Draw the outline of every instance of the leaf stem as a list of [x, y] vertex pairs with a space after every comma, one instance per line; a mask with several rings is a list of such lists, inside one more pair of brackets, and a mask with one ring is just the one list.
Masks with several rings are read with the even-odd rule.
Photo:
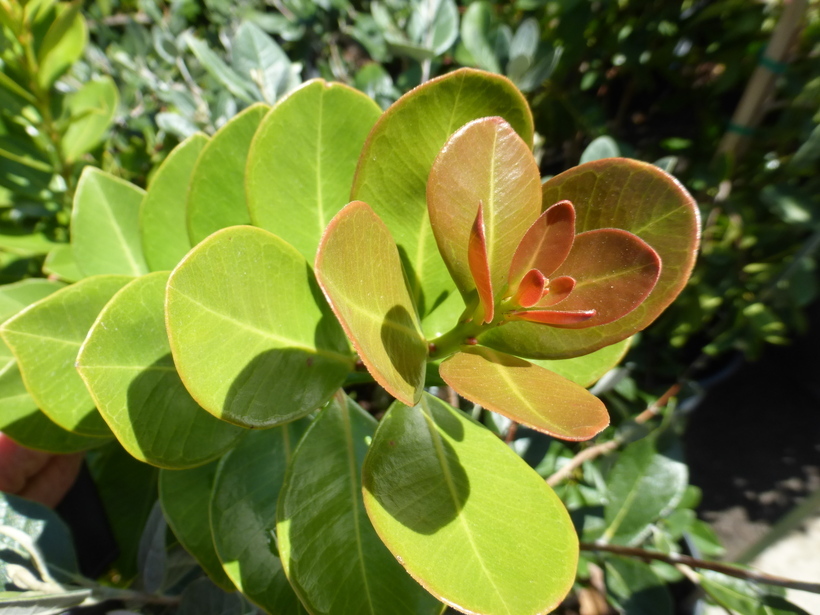
[[629, 547], [617, 545], [592, 543], [580, 543], [580, 549], [586, 551], [602, 551], [639, 559], [660, 561], [674, 566], [683, 565], [693, 568], [711, 570], [732, 577], [765, 584], [820, 594], [820, 583], [806, 582], [768, 574], [721, 563], [698, 559], [690, 556], [678, 554], [666, 554], [635, 547]]
[[492, 325], [479, 325], [472, 321], [467, 322], [461, 321], [455, 327], [448, 332], [430, 341], [430, 359], [435, 360], [446, 357], [454, 353], [462, 346], [471, 345], [470, 340], [476, 338], [479, 334]]

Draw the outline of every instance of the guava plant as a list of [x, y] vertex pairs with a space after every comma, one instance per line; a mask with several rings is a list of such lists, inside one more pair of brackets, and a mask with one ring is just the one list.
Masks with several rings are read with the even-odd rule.
[[[579, 541], [565, 507], [548, 485], [494, 433], [424, 389], [445, 382], [469, 401], [558, 438], [584, 441], [608, 426], [607, 409], [585, 388], [619, 361], [628, 338], [651, 323], [681, 290], [691, 272], [698, 240], [698, 211], [678, 182], [654, 166], [620, 158], [584, 164], [543, 182], [532, 154], [533, 121], [525, 99], [505, 77], [461, 69], [412, 90], [384, 113], [366, 96], [340, 84], [311, 81], [271, 108], [254, 104], [210, 138], [197, 134], [172, 151], [145, 191], [96, 169], [85, 169], [78, 186], [72, 216], [71, 255], [52, 281], [32, 280], [0, 289], [9, 318], [0, 330], [9, 350], [3, 386], [15, 386], [15, 403], [3, 388], [0, 429], [30, 446], [56, 452], [102, 446], [114, 438], [136, 459], [160, 467], [159, 493], [164, 515], [176, 536], [219, 587], [236, 590], [271, 614], [440, 613], [444, 603], [467, 613], [522, 615], [550, 612], [563, 600], [575, 580]], [[368, 374], [397, 400], [378, 423], [344, 389]]]

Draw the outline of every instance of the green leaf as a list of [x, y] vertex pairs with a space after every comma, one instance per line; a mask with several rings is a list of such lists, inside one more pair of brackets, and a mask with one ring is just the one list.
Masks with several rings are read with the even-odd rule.
[[173, 272], [168, 284], [166, 310], [168, 331], [175, 364], [187, 389], [202, 407], [223, 420], [249, 427], [268, 427], [288, 422], [305, 415], [325, 403], [345, 378], [354, 365], [343, 333], [323, 298], [308, 264], [298, 252], [282, 240], [264, 230], [251, 227], [233, 227], [216, 233], [193, 249]]
[[113, 80], [108, 75], [98, 79], [87, 82], [81, 89], [67, 97], [66, 104], [70, 113], [71, 121], [61, 141], [65, 158], [69, 161], [77, 160], [81, 155], [90, 151], [103, 139], [114, 117], [119, 101], [119, 96], [117, 88]]
[[436, 0], [432, 2], [419, 2], [414, 5], [407, 30], [410, 37], [420, 48], [429, 50], [431, 57], [439, 56], [449, 50], [458, 38], [459, 28], [459, 18], [458, 7], [453, 0]]
[[700, 576], [700, 585], [707, 595], [719, 605], [739, 615], [807, 615], [804, 610], [780, 598], [773, 596], [766, 596], [763, 588], [754, 583], [740, 579], [729, 577], [713, 571], [703, 571]]
[[60, 290], [30, 306], [0, 326], [1, 335], [16, 357], [27, 389], [39, 407], [52, 420], [63, 428], [85, 436], [110, 436], [111, 432], [95, 408], [94, 403], [74, 366], [79, 348], [99, 313], [111, 297], [131, 279], [125, 276], [94, 276]]
[[581, 386], [565, 378], [527, 361], [486, 348], [475, 346], [456, 353], [441, 364], [440, 371], [442, 379], [460, 394], [471, 401], [533, 429], [566, 440], [586, 440], [592, 438], [609, 424], [609, 416], [603, 403]]
[[624, 613], [631, 615], [673, 615], [674, 609], [670, 594], [661, 580], [648, 564], [637, 560], [619, 557], [608, 557], [605, 563], [606, 575], [606, 584], [609, 595], [614, 597]]
[[187, 226], [191, 243], [195, 245], [216, 231], [231, 226], [251, 223], [245, 196], [245, 168], [251, 141], [263, 117], [269, 109], [267, 105], [257, 104], [249, 107], [226, 123], [202, 149], [190, 181], [187, 204]]
[[92, 452], [87, 455], [88, 464], [118, 545], [119, 555], [113, 566], [113, 572], [118, 572], [126, 583], [137, 574], [136, 564], [140, 537], [157, 497], [157, 468], [138, 461], [125, 451], [117, 441]]
[[604, 510], [604, 517], [607, 528], [604, 533], [604, 540], [616, 544], [637, 544], [650, 530], [650, 524], [673, 509], [682, 496], [687, 484], [688, 472], [686, 465], [656, 451], [653, 439], [646, 438], [631, 444], [623, 450], [607, 479], [608, 497]]
[[[0, 340], [0, 431], [25, 447], [55, 453], [69, 453], [84, 450], [105, 443], [108, 439], [79, 436], [59, 427], [41, 411], [26, 389], [15, 358], [8, 347]], [[63, 287], [62, 284], [41, 279], [30, 279], [0, 287], [0, 322], [4, 321], [32, 303], [49, 295]]]
[[185, 470], [161, 470], [159, 476], [159, 491], [160, 501], [166, 519], [174, 534], [187, 551], [194, 557], [213, 582], [226, 591], [234, 591], [235, 587], [224, 571], [217, 555], [211, 531], [210, 523], [209, 504], [219, 459], [202, 466]]
[[37, 81], [42, 88], [47, 90], [72, 64], [80, 58], [88, 38], [87, 25], [80, 11], [82, 4], [79, 0], [59, 5], [58, 15], [46, 33], [38, 53], [38, 62]]
[[60, 244], [48, 251], [43, 267], [43, 273], [69, 283], [78, 281], [86, 277], [80, 270], [74, 258], [73, 250], [70, 244]]
[[609, 371], [620, 363], [630, 346], [632, 337], [622, 341], [586, 355], [569, 359], [559, 360], [530, 360], [530, 362], [556, 373], [584, 387], [590, 387]]
[[270, 613], [298, 615], [306, 612], [286, 578], [279, 555], [276, 534], [276, 506], [288, 462], [297, 443], [309, 424], [306, 419], [273, 429], [252, 432], [222, 459], [217, 471], [210, 508], [211, 526], [217, 553], [229, 578], [246, 597]]
[[232, 44], [232, 63], [235, 69], [249, 81], [257, 85], [265, 102], [272, 104], [282, 95], [286, 92], [290, 78], [291, 66], [290, 61], [287, 56], [271, 37], [266, 34], [261, 28], [252, 22], [246, 21], [240, 26], [235, 35]]
[[[0, 532], [0, 550], [3, 554], [0, 564], [0, 591], [14, 591], [13, 571], [8, 567], [13, 564], [24, 566], [37, 578], [41, 577], [31, 561], [30, 549], [35, 548], [41, 553], [51, 575], [60, 580], [66, 581], [67, 575], [78, 573], [77, 561], [70, 531], [59, 517], [51, 510], [41, 505], [23, 498], [0, 492], [0, 528], [9, 528], [16, 537]], [[22, 545], [20, 540], [28, 543]]]
[[242, 429], [219, 420], [199, 407], [184, 387], [174, 366], [165, 326], [164, 300], [168, 272], [157, 272], [134, 280], [121, 289], [108, 303], [99, 315], [83, 344], [76, 359], [76, 366], [100, 412], [119, 441], [136, 459], [170, 469], [194, 467], [216, 458], [232, 446], [243, 433]]
[[176, 146], [156, 171], [141, 204], [139, 219], [140, 231], [145, 259], [151, 271], [172, 270], [191, 248], [192, 244], [188, 236], [186, 203], [192, 178], [193, 171], [201, 152], [208, 142], [208, 137], [199, 132]]
[[[543, 206], [548, 207], [561, 200], [570, 200], [576, 208], [576, 231], [580, 233], [601, 228], [619, 228], [635, 234], [659, 254], [662, 265], [660, 278], [648, 298], [626, 316], [606, 325], [577, 330], [561, 329], [532, 323], [512, 322], [488, 332], [481, 337], [482, 344], [517, 355], [541, 359], [562, 359], [585, 354], [626, 338], [649, 325], [674, 299], [686, 283], [693, 267], [699, 241], [699, 213], [693, 199], [676, 180], [653, 165], [626, 159], [607, 159], [586, 164], [567, 171], [547, 181], [543, 187]], [[618, 206], [622, 203], [629, 203], [630, 207]]]
[[0, 235], [0, 248], [10, 253], [22, 256], [32, 256], [46, 253], [55, 246], [59, 245], [47, 236], [40, 233], [29, 233], [13, 234], [6, 232]]
[[244, 79], [226, 64], [222, 60], [209, 46], [206, 42], [199, 40], [189, 33], [185, 37], [188, 46], [205, 70], [209, 73], [233, 95], [247, 103], [253, 102], [252, 82]]
[[314, 259], [321, 236], [330, 220], [348, 201], [359, 154], [371, 128], [381, 114], [380, 108], [365, 95], [341, 84], [315, 80], [306, 84], [278, 104], [267, 114], [257, 130], [248, 157], [246, 182], [248, 205], [253, 224], [269, 230], [290, 243], [310, 261]]
[[620, 156], [620, 151], [615, 140], [608, 136], [602, 136], [596, 138], [589, 144], [580, 157], [580, 164], [590, 162], [607, 158], [611, 158]]
[[454, 281], [468, 303], [476, 286], [467, 261], [468, 243], [479, 203], [482, 205], [487, 251], [493, 294], [498, 298], [504, 290], [513, 256], [524, 234], [541, 213], [540, 174], [530, 148], [505, 120], [495, 117], [476, 120], [463, 127], [449, 139], [433, 164], [427, 185], [427, 200], [432, 229], [440, 251]]
[[[422, 318], [433, 312], [454, 290], [452, 281], [442, 258], [434, 248], [435, 240], [429, 220], [426, 199], [427, 179], [436, 156], [452, 134], [466, 123], [482, 117], [499, 116], [508, 121], [528, 145], [532, 143], [533, 133], [532, 117], [526, 101], [518, 90], [505, 78], [469, 69], [462, 69], [430, 81], [406, 94], [385, 112], [376, 124], [362, 151], [350, 197], [368, 203], [387, 226], [399, 247], [409, 280], [412, 295]], [[455, 310], [452, 315], [453, 322], [460, 314]]]
[[501, 73], [501, 68], [498, 56], [497, 58], [493, 33], [494, 23], [493, 7], [490, 2], [483, 0], [469, 4], [461, 22], [461, 40], [473, 59], [477, 67], [495, 73]]
[[409, 404], [417, 403], [423, 390], [427, 351], [427, 344], [420, 329], [416, 310], [407, 288], [398, 251], [388, 229], [368, 205], [360, 201], [348, 205], [332, 220], [323, 237], [316, 260], [316, 276], [336, 315], [370, 373], [391, 395]]
[[346, 615], [354, 613], [423, 615], [440, 613], [441, 605], [409, 576], [379, 539], [365, 513], [361, 485], [361, 467], [377, 422], [341, 391], [313, 422], [291, 458], [279, 498], [277, 532], [280, 557], [289, 580], [302, 601], [313, 615]]
[[180, 602], [177, 615], [248, 615], [250, 611], [255, 611], [255, 609], [249, 609], [247, 603], [243, 601], [241, 595], [235, 593], [231, 594], [226, 593], [207, 579], [197, 579], [186, 586], [180, 597]]
[[381, 422], [363, 466], [364, 504], [377, 533], [411, 575], [436, 597], [461, 611], [493, 615], [546, 613], [557, 607], [573, 585], [578, 557], [577, 539], [568, 514], [558, 497], [533, 470], [494, 434], [438, 399], [426, 394], [415, 408], [394, 404]]
[[75, 195], [71, 223], [71, 242], [74, 258], [79, 268], [85, 275], [114, 274], [137, 276], [149, 272], [143, 256], [138, 227], [139, 209], [145, 192], [131, 183], [92, 167], [86, 167], [80, 177]]

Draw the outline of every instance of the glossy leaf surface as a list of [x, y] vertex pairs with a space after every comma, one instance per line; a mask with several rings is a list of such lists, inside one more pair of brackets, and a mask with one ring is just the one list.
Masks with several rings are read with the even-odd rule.
[[513, 298], [513, 303], [526, 308], [532, 307], [540, 301], [545, 290], [548, 290], [548, 281], [540, 271], [536, 269], [531, 269], [523, 278], [520, 283], [515, 295]]
[[90, 331], [77, 357], [76, 366], [100, 412], [119, 441], [131, 455], [142, 461], [165, 468], [185, 468], [202, 464], [219, 456], [236, 442], [243, 433], [242, 429], [219, 420], [198, 406], [184, 387], [174, 366], [165, 326], [164, 306], [167, 272], [157, 272], [134, 280], [116, 294], [103, 309]]
[[414, 408], [395, 403], [380, 424], [362, 469], [366, 510], [378, 534], [411, 575], [436, 597], [466, 613], [532, 615], [546, 613], [557, 606], [573, 585], [578, 555], [577, 539], [568, 514], [560, 500], [538, 475], [493, 433], [429, 394]]
[[324, 229], [336, 213], [347, 204], [360, 151], [371, 128], [381, 114], [381, 108], [367, 96], [344, 85], [316, 80], [306, 84], [275, 106], [264, 118], [253, 141], [248, 159], [246, 186], [249, 210], [254, 225], [267, 229], [287, 241], [312, 263]]
[[539, 216], [527, 230], [518, 245], [510, 265], [508, 283], [512, 292], [527, 272], [535, 268], [549, 278], [566, 258], [572, 247], [575, 235], [575, 208], [567, 201], [562, 201], [551, 206]]
[[472, 347], [456, 353], [441, 364], [440, 371], [441, 377], [460, 394], [471, 401], [529, 427], [561, 439], [574, 440], [588, 440], [609, 425], [609, 416], [603, 403], [579, 385], [530, 362], [486, 348]]
[[202, 151], [192, 174], [187, 203], [187, 226], [191, 244], [195, 245], [216, 231], [230, 226], [247, 224], [251, 222], [245, 195], [245, 168], [251, 141], [263, 117], [269, 109], [266, 104], [254, 104], [235, 116], [216, 133]]
[[61, 141], [66, 160], [73, 161], [82, 155], [92, 150], [104, 137], [114, 117], [119, 101], [119, 93], [113, 80], [106, 76], [86, 83], [78, 91], [70, 95], [67, 99], [67, 106], [72, 119]]
[[643, 302], [655, 286], [661, 274], [662, 265], [656, 252], [647, 244], [632, 234], [612, 229], [603, 229], [581, 233], [576, 236], [572, 249], [556, 274], [572, 276], [576, 282], [570, 295], [560, 303], [560, 310], [595, 310], [595, 316], [578, 326], [589, 327], [607, 324], [628, 314]]
[[312, 424], [293, 455], [279, 498], [277, 532], [280, 556], [288, 578], [310, 613], [317, 615], [345, 615], [352, 613], [378, 615], [385, 613], [416, 615], [440, 613], [441, 605], [409, 576], [379, 539], [365, 512], [362, 496], [361, 467], [368, 448], [367, 440], [375, 433], [377, 422], [347, 396], [338, 393]]
[[423, 391], [427, 345], [420, 328], [415, 308], [407, 288], [398, 251], [388, 229], [368, 205], [362, 202], [351, 202], [330, 223], [320, 245], [316, 260], [316, 276], [335, 313], [370, 373], [391, 395], [407, 403], [415, 403]]
[[163, 512], [168, 524], [179, 541], [203, 568], [211, 580], [226, 591], [233, 591], [235, 587], [224, 571], [217, 555], [210, 527], [210, 501], [219, 459], [198, 467], [184, 470], [161, 470], [159, 474], [159, 496]]
[[[533, 127], [531, 114], [524, 98], [506, 78], [469, 69], [462, 69], [425, 83], [399, 99], [377, 122], [363, 149], [352, 190], [352, 198], [367, 202], [386, 224], [399, 247], [406, 267], [412, 294], [422, 317], [427, 315], [453, 291], [453, 283], [435, 244], [426, 204], [426, 188], [429, 172], [438, 153], [450, 136], [464, 124], [481, 117], [500, 116], [509, 122], [528, 145], [532, 143]], [[452, 319], [458, 318], [459, 312], [454, 311]]]
[[447, 142], [433, 164], [427, 186], [427, 201], [431, 224], [439, 250], [458, 288], [466, 298], [476, 285], [465, 260], [478, 204], [482, 204], [487, 253], [492, 286], [496, 293], [502, 290], [507, 280], [511, 260], [522, 237], [541, 212], [540, 174], [529, 145], [502, 118], [494, 117], [476, 120], [459, 129]]
[[584, 387], [588, 387], [595, 383], [609, 371], [618, 365], [626, 354], [631, 342], [631, 337], [620, 342], [605, 347], [589, 354], [569, 359], [557, 360], [529, 360], [533, 363], [558, 374]]
[[477, 292], [480, 309], [475, 319], [477, 322], [486, 323], [492, 322], [494, 315], [494, 291], [489, 263], [489, 258], [482, 204], [479, 200], [478, 212], [469, 234], [467, 254], [467, 262], [470, 275], [474, 283]]
[[81, 345], [99, 313], [111, 297], [132, 278], [125, 276], [94, 276], [62, 289], [25, 309], [0, 327], [0, 333], [17, 358], [26, 387], [40, 409], [63, 428], [85, 436], [110, 436], [111, 432], [96, 409], [93, 401], [75, 368], [76, 357]]
[[646, 438], [630, 445], [621, 453], [607, 480], [609, 495], [604, 511], [604, 517], [607, 527], [604, 533], [605, 540], [614, 544], [636, 544], [651, 528], [650, 524], [667, 511], [671, 510], [681, 498], [688, 482], [688, 467], [681, 462], [657, 452], [652, 439]]
[[[0, 341], [0, 431], [26, 447], [55, 453], [68, 453], [88, 449], [104, 443], [107, 439], [79, 436], [58, 426], [41, 411], [26, 389], [19, 370], [16, 359], [6, 344]], [[62, 288], [62, 284], [41, 279], [30, 279], [0, 287], [0, 322], [4, 321], [32, 303], [49, 295]]]
[[699, 241], [699, 215], [695, 202], [676, 180], [652, 165], [628, 159], [605, 159], [579, 166], [548, 180], [543, 186], [543, 205], [547, 207], [562, 200], [570, 200], [576, 208], [576, 232], [581, 232], [603, 228], [619, 228], [633, 233], [650, 245], [659, 255], [662, 263], [661, 276], [649, 297], [628, 315], [607, 325], [580, 330], [557, 329], [528, 323], [511, 323], [481, 335], [481, 342], [496, 349], [526, 357], [550, 359], [578, 356], [623, 339], [646, 327], [667, 307], [684, 286], [693, 266]]
[[217, 417], [246, 427], [265, 427], [285, 423], [305, 415], [326, 402], [352, 369], [353, 363], [344, 334], [322, 296], [308, 264], [296, 250], [269, 232], [251, 227], [232, 227], [214, 234], [191, 251], [174, 271], [168, 283], [166, 309], [168, 332], [175, 364], [185, 386], [199, 404]]
[[138, 227], [139, 209], [144, 195], [144, 191], [130, 183], [92, 167], [86, 167], [80, 177], [75, 195], [71, 223], [71, 242], [74, 258], [79, 268], [85, 275], [114, 274], [137, 276], [148, 272], [142, 250]]
[[192, 245], [188, 235], [186, 217], [186, 205], [191, 178], [194, 167], [202, 150], [208, 142], [208, 137], [198, 132], [178, 145], [168, 156], [156, 171], [141, 206], [139, 220], [143, 248], [147, 264], [152, 271], [172, 270], [190, 249]]
[[228, 576], [240, 591], [252, 601], [274, 615], [298, 615], [306, 612], [286, 578], [279, 555], [276, 534], [276, 508], [287, 465], [298, 442], [308, 425], [306, 419], [276, 428], [252, 432], [222, 459], [217, 471], [210, 508], [211, 526], [217, 553]]

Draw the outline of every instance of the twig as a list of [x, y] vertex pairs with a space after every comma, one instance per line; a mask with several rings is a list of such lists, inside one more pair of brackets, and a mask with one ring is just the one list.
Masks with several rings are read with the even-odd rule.
[[721, 563], [698, 559], [687, 555], [671, 554], [666, 554], [634, 547], [588, 543], [580, 543], [580, 549], [586, 551], [602, 551], [624, 556], [634, 557], [646, 560], [654, 560], [663, 562], [674, 566], [683, 565], [693, 568], [711, 570], [732, 577], [765, 584], [820, 594], [820, 583], [805, 582], [745, 569]]
[[508, 427], [506, 435], [504, 439], [505, 443], [510, 444], [514, 439], [516, 435], [518, 428], [519, 424], [513, 421]]
[[[575, 470], [586, 462], [613, 451], [624, 443], [625, 437], [616, 437], [612, 440], [595, 445], [581, 451], [576, 455], [565, 465], [549, 477], [546, 481], [548, 485], [554, 486], [567, 479]], [[671, 398], [680, 391], [681, 386], [680, 381], [671, 386], [664, 394], [634, 418], [634, 423], [643, 424], [658, 415], [662, 408], [666, 406]]]

